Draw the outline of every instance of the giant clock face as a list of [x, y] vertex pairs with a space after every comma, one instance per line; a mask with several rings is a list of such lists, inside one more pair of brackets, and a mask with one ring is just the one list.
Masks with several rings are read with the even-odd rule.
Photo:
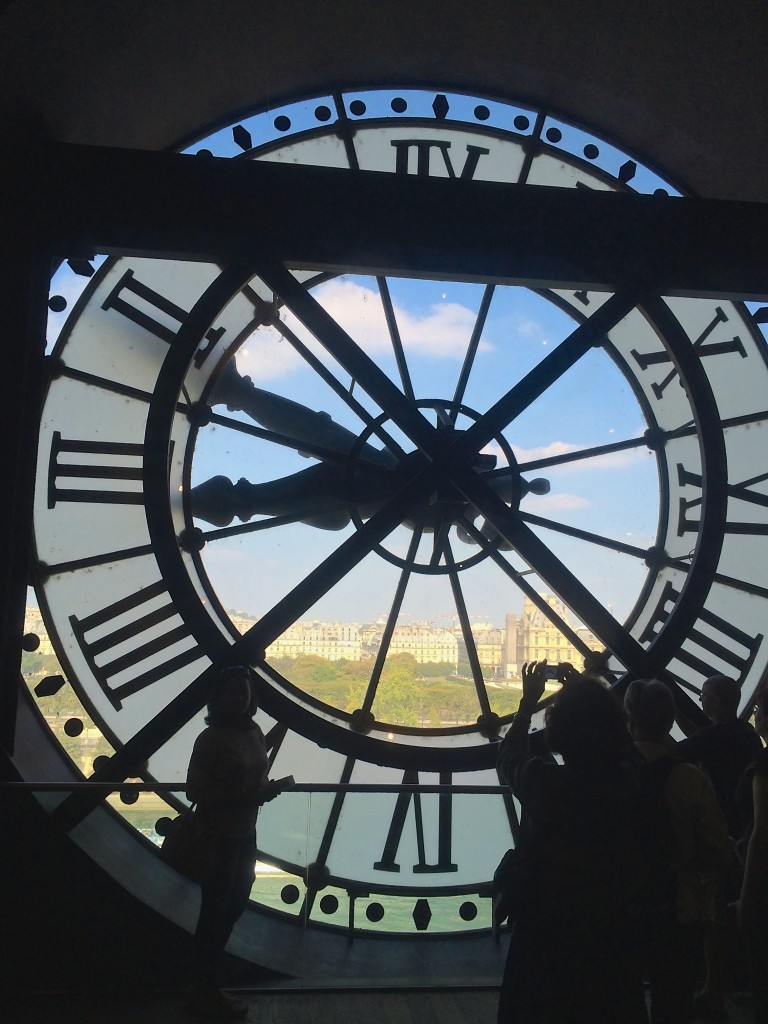
[[[263, 810], [259, 838], [262, 859], [309, 880], [309, 919], [348, 923], [348, 903], [363, 893], [379, 908], [356, 924], [387, 930], [399, 899], [407, 926], [445, 930], [488, 925], [486, 887], [501, 853], [514, 842], [517, 808], [499, 793], [415, 792], [410, 785], [495, 786], [494, 745], [509, 723], [521, 645], [527, 603], [573, 652], [607, 648], [616, 673], [671, 676], [684, 704], [716, 670], [739, 677], [746, 706], [765, 670], [767, 472], [762, 428], [768, 384], [764, 341], [745, 306], [726, 301], [559, 289], [537, 291], [475, 280], [471, 267], [451, 281], [425, 281], [406, 260], [395, 276], [330, 275], [266, 260], [257, 268], [123, 257], [102, 261], [83, 288], [54, 346], [41, 428], [35, 512], [38, 597], [66, 675], [114, 748], [128, 744], [210, 666], [248, 658], [264, 680], [260, 719], [271, 748], [272, 772], [309, 783], [352, 784], [352, 790], [287, 795]], [[219, 156], [416, 175], [583, 188], [656, 190], [664, 183], [620, 152], [536, 111], [444, 93], [370, 91], [313, 100], [249, 118], [189, 147]], [[146, 766], [147, 779], [181, 781], [203, 715], [177, 716], [156, 735]], [[455, 716], [434, 696], [437, 662], [457, 702]], [[490, 662], [483, 646], [494, 627], [497, 654]]]

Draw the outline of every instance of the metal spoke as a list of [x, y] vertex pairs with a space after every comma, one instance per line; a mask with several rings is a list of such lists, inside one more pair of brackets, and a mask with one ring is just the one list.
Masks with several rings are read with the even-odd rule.
[[[325, 867], [342, 810], [346, 795], [345, 791], [341, 790], [335, 793], [332, 805], [325, 826], [317, 853], [314, 858], [313, 865], [316, 871]], [[310, 916], [318, 890], [313, 886], [307, 885], [305, 896], [301, 912], [306, 922]], [[349, 783], [356, 760], [353, 756], [348, 756], [345, 761], [338, 781], [342, 785]]]
[[[653, 442], [646, 436], [639, 437], [564, 453], [539, 459], [535, 459], [518, 463], [518, 468], [521, 473], [527, 473], [554, 466], [573, 463], [582, 460], [596, 458], [622, 451], [630, 450], [645, 446], [650, 447]], [[674, 437], [684, 436], [688, 431], [686, 427], [678, 431], [667, 431], [662, 435], [664, 441]], [[692, 428], [691, 433], [696, 432]]]
[[444, 518], [433, 534], [433, 548], [430, 560], [430, 565], [434, 567], [439, 566], [441, 559], [445, 552], [446, 547], [449, 543], [449, 534], [452, 524], [449, 519]]
[[641, 674], [648, 661], [646, 653], [640, 645], [558, 558], [543, 544], [517, 514], [512, 512], [484, 481], [465, 467], [458, 466], [453, 473], [453, 481], [471, 504], [485, 517], [501, 536], [592, 632], [632, 670]]
[[623, 319], [637, 305], [637, 295], [621, 292], [612, 296], [587, 320], [579, 326], [547, 356], [519, 381], [463, 434], [459, 435], [451, 446], [451, 453], [462, 461], [477, 453], [569, 370], [593, 347], [600, 344], [605, 335]]
[[258, 273], [262, 280], [280, 296], [285, 304], [304, 324], [330, 353], [416, 446], [428, 455], [434, 455], [439, 443], [435, 430], [413, 404], [327, 312], [301, 285], [281, 263], [271, 263], [261, 266]]
[[402, 343], [386, 278], [379, 275], [376, 279], [393, 348], [404, 393], [412, 402], [415, 397]]
[[331, 589], [409, 515], [435, 489], [437, 473], [433, 466], [417, 471], [407, 484], [379, 511], [363, 524], [327, 558], [269, 610], [243, 636], [240, 642], [245, 650], [256, 658], [306, 611]]
[[423, 528], [420, 523], [414, 530], [406, 557], [406, 564], [401, 573], [374, 664], [362, 706], [363, 711], [370, 712], [376, 693], [391, 641], [399, 616], [408, 582], [409, 582], [418, 547], [423, 533]]
[[576, 649], [585, 655], [591, 650], [578, 634], [542, 597], [524, 577], [525, 573], [514, 568], [504, 557], [493, 542], [484, 536], [469, 518], [464, 518], [462, 525], [487, 552], [496, 565], [506, 574], [519, 589], [570, 642]]
[[[646, 446], [652, 450], [670, 440], [696, 435], [697, 429], [694, 423], [690, 422], [668, 431], [655, 430], [638, 437], [543, 458], [518, 463], [518, 469], [522, 474], [590, 458], [596, 458], [616, 452]], [[768, 410], [745, 415], [723, 419], [721, 425], [723, 429], [760, 422], [768, 421]], [[486, 476], [490, 478], [495, 474], [491, 473]]]
[[445, 556], [449, 571], [450, 584], [461, 628], [465, 646], [476, 692], [482, 715], [490, 716], [491, 710], [475, 642], [463, 593], [450, 542], [446, 538], [445, 549]]
[[[314, 371], [372, 431], [384, 443], [387, 448], [400, 457], [404, 454], [397, 442], [387, 433], [382, 424], [376, 422], [374, 417], [353, 396], [351, 387], [345, 386], [299, 338], [293, 331], [277, 317], [271, 324]], [[306, 295], [310, 293], [290, 275], [294, 282]], [[319, 305], [313, 296], [313, 302]], [[355, 378], [352, 373], [353, 383]]]
[[[209, 416], [209, 423], [220, 426], [306, 454], [325, 462], [334, 462], [339, 465], [345, 466], [349, 463], [350, 455], [346, 453], [272, 430], [258, 427], [250, 423], [217, 413], [211, 412]], [[363, 449], [357, 457], [372, 467], [378, 465], [366, 459], [366, 454]]]
[[[308, 507], [297, 513], [275, 516], [235, 526], [201, 531], [205, 542], [224, 539], [235, 536], [253, 533], [306, 520], [318, 515], [336, 510], [328, 505], [314, 508]], [[338, 510], [348, 508], [346, 503], [339, 503]]]
[[519, 516], [524, 522], [557, 532], [625, 554], [644, 560], [648, 557], [648, 550], [597, 534], [556, 522], [552, 520], [520, 511]]
[[[462, 403], [470, 374], [472, 369], [495, 289], [495, 285], [487, 285], [484, 291], [464, 362], [461, 370], [454, 397], [454, 401], [457, 405]], [[451, 413], [452, 422], [455, 423], [457, 415], [457, 409]]]

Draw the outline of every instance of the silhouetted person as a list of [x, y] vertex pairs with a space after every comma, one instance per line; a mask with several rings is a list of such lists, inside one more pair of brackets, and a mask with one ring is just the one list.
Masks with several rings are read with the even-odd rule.
[[630, 742], [621, 706], [613, 692], [592, 679], [570, 678], [547, 711], [545, 732], [550, 751], [561, 753], [565, 764], [530, 756], [528, 734], [531, 715], [545, 688], [545, 662], [523, 667], [523, 695], [520, 707], [499, 751], [498, 767], [522, 807], [522, 823], [515, 861], [518, 880], [511, 940], [500, 998], [498, 1024], [632, 1024], [646, 1020], [641, 979], [630, 951], [630, 923], [626, 911], [639, 872], [637, 832], [638, 803], [633, 773], [622, 762]]
[[[744, 782], [752, 812], [752, 825], [747, 837], [743, 884], [737, 907], [737, 919], [745, 937], [749, 962], [750, 983], [752, 990], [755, 1024], [768, 1024], [768, 749], [763, 748], [745, 774]], [[768, 743], [768, 689], [758, 695], [755, 716], [756, 728], [761, 737]]]
[[750, 723], [737, 716], [741, 693], [738, 682], [724, 675], [715, 675], [705, 680], [701, 692], [701, 706], [711, 724], [698, 728], [687, 720], [683, 724], [692, 734], [677, 744], [678, 753], [687, 760], [699, 765], [709, 777], [728, 826], [729, 834], [734, 840], [740, 836], [742, 827], [735, 796], [736, 787], [748, 765], [754, 761], [762, 748], [757, 734]]
[[186, 787], [187, 797], [197, 804], [196, 815], [210, 836], [213, 852], [211, 869], [201, 884], [201, 907], [194, 938], [198, 961], [196, 986], [189, 1000], [189, 1009], [199, 1016], [214, 1019], [238, 1019], [247, 1015], [248, 1006], [220, 992], [218, 975], [219, 963], [234, 925], [246, 907], [253, 882], [256, 857], [256, 820], [260, 805], [278, 795], [281, 786], [267, 778], [268, 760], [262, 731], [252, 720], [258, 708], [254, 674], [248, 666], [234, 666], [223, 671], [208, 703], [207, 727], [195, 741], [189, 765]]
[[[760, 753], [761, 745], [757, 734], [749, 722], [737, 717], [741, 691], [738, 681], [723, 675], [713, 675], [704, 682], [700, 697], [702, 708], [711, 724], [702, 727], [677, 713], [678, 721], [690, 735], [678, 743], [678, 752], [687, 760], [699, 765], [709, 778], [727, 823], [729, 834], [734, 842], [740, 837], [743, 825], [736, 801], [736, 788], [746, 769]], [[724, 998], [726, 964], [728, 959], [726, 919], [726, 903], [737, 898], [741, 883], [741, 873], [734, 855], [723, 880], [723, 891], [714, 921], [707, 927], [706, 944], [706, 979], [703, 991], [696, 996], [695, 1005], [698, 1014], [714, 1021], [727, 1019]]]
[[625, 691], [625, 706], [634, 743], [642, 759], [640, 773], [646, 797], [646, 828], [650, 831], [643, 842], [649, 857], [650, 874], [636, 909], [642, 960], [651, 991], [651, 1024], [688, 1024], [693, 1018], [694, 993], [703, 961], [704, 929], [713, 916], [720, 878], [730, 852], [726, 823], [707, 777], [700, 769], [680, 759], [669, 733], [674, 721], [675, 709], [671, 692], [661, 680], [634, 680]]

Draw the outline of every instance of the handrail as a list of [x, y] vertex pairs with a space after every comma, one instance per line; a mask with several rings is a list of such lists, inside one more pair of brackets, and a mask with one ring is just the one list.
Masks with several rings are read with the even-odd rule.
[[[412, 792], [416, 793], [497, 794], [509, 794], [508, 786], [498, 785], [392, 784], [332, 783], [296, 783], [284, 793], [316, 793], [339, 792], [354, 793], [358, 792], [395, 793]], [[186, 783], [141, 783], [126, 781], [121, 783], [111, 782], [54, 782], [0, 781], [0, 789], [18, 789], [48, 792], [102, 789], [108, 793], [120, 790], [130, 790], [134, 792], [146, 792], [161, 793], [186, 792]]]

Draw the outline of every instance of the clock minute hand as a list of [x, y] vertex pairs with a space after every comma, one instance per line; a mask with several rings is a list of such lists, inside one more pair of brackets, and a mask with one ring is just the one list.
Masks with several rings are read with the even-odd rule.
[[255, 386], [250, 377], [238, 373], [234, 360], [230, 360], [216, 382], [211, 397], [211, 404], [225, 404], [230, 411], [241, 411], [266, 428], [303, 442], [316, 444], [343, 455], [350, 455], [354, 450], [359, 460], [391, 468], [396, 464], [396, 457], [390, 452], [365, 443], [359, 446], [357, 436], [351, 431], [335, 422], [328, 413], [314, 410], [292, 400]]

